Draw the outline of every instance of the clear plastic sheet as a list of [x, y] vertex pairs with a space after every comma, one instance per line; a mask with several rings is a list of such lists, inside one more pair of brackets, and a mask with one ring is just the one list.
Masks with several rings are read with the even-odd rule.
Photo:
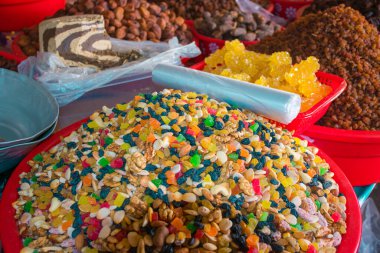
[[250, 0], [236, 0], [236, 2], [238, 5], [241, 11], [245, 12], [246, 13], [254, 13], [259, 14], [266, 18], [266, 19], [278, 24], [278, 25], [285, 26], [286, 26], [287, 22], [286, 20], [280, 17], [274, 15], [258, 4], [255, 3]]
[[286, 124], [290, 123], [298, 114], [300, 110], [301, 100], [300, 96], [296, 94], [233, 79], [204, 72], [176, 66], [163, 64], [159, 64], [154, 69], [152, 75], [153, 82], [164, 87], [168, 87], [188, 91], [194, 91], [207, 94], [213, 97], [249, 110], [266, 117], [281, 123]]
[[371, 197], [363, 204], [362, 208], [362, 221], [363, 219], [362, 228], [362, 237], [360, 246], [359, 253], [375, 253], [380, 252], [380, 214], [374, 201]]
[[35, 57], [30, 57], [21, 63], [18, 67], [19, 73], [26, 75], [38, 81], [44, 85], [57, 100], [61, 107], [75, 100], [88, 91], [102, 87], [120, 84], [127, 83], [149, 77], [154, 67], [159, 63], [164, 63], [176, 65], [181, 65], [181, 58], [191, 58], [199, 55], [200, 51], [194, 42], [185, 46], [181, 46], [176, 37], [167, 43], [139, 42], [134, 42], [112, 39], [113, 48], [117, 51], [139, 50], [142, 54], [142, 58], [138, 60], [122, 65], [122, 66], [99, 71], [94, 68], [84, 67], [67, 67], [54, 53], [40, 53]]

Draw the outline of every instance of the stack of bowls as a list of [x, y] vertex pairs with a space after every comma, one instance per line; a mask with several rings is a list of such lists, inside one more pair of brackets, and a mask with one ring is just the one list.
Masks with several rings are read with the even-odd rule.
[[4, 69], [0, 69], [0, 161], [0, 173], [4, 172], [15, 167], [21, 159], [42, 141], [48, 138], [54, 131], [58, 120], [59, 108], [55, 98], [43, 87], [37, 82], [15, 72]]

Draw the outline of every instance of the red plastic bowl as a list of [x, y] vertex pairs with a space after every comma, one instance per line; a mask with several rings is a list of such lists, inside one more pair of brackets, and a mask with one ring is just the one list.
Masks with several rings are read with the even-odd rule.
[[0, 56], [1, 56], [9, 60], [13, 60], [17, 62], [18, 65], [21, 61], [25, 60], [24, 59], [18, 56], [4, 51], [0, 51]]
[[[332, 92], [320, 101], [306, 112], [299, 113], [297, 117], [290, 123], [286, 125], [276, 122], [276, 124], [281, 126], [289, 130], [294, 130], [296, 135], [302, 133], [316, 122], [325, 114], [331, 103], [334, 100], [344, 91], [347, 85], [344, 79], [337, 76], [319, 71], [317, 72], [317, 76], [320, 82], [324, 84], [328, 85], [332, 87]], [[199, 63], [192, 66], [191, 68], [198, 70], [203, 70], [205, 66], [205, 61]]]
[[[4, 251], [8, 253], [19, 252], [22, 247], [22, 243], [19, 236], [17, 224], [14, 218], [15, 210], [12, 206], [12, 203], [18, 199], [17, 189], [19, 186], [19, 174], [30, 170], [30, 168], [27, 164], [27, 162], [40, 152], [47, 151], [61, 141], [61, 137], [66, 137], [74, 131], [78, 129], [82, 123], [87, 120], [82, 120], [67, 127], [58, 132], [41, 144], [23, 159], [11, 176], [4, 190], [2, 199], [0, 203], [0, 216], [3, 222], [0, 228], [0, 239], [3, 243]], [[362, 225], [360, 209], [356, 196], [352, 187], [345, 175], [333, 161], [324, 153], [320, 150], [318, 154], [330, 164], [331, 170], [335, 174], [334, 178], [340, 187], [340, 191], [347, 197], [347, 221], [347, 233], [343, 236], [341, 244], [338, 249], [338, 253], [353, 253], [357, 251], [359, 246], [361, 235], [361, 223]]]
[[313, 1], [314, 0], [301, 1], [281, 0], [271, 0], [274, 5], [274, 14], [276, 15], [284, 18], [291, 21], [295, 19], [299, 16], [297, 13], [301, 12], [310, 5]]
[[0, 1], [0, 31], [6, 32], [9, 31], [17, 31], [37, 24], [41, 21], [48, 16], [52, 16], [57, 11], [64, 8], [65, 4], [65, 0], [17, 0], [13, 1], [10, 0], [6, 1]]
[[[193, 34], [194, 37], [198, 39], [199, 43], [199, 46], [204, 56], [205, 57], [206, 57], [213, 53], [217, 50], [224, 47], [224, 45], [226, 41], [225, 40], [217, 39], [205, 36], [197, 32], [194, 26], [194, 22], [190, 20], [186, 20], [186, 25], [187, 23], [188, 27]], [[258, 43], [257, 39], [254, 41], [240, 41], [246, 46], [252, 45]]]
[[303, 134], [308, 137], [309, 137], [312, 142], [323, 149], [340, 167], [342, 169], [353, 186], [363, 186], [380, 182], [380, 131], [347, 130], [326, 127], [314, 125]]

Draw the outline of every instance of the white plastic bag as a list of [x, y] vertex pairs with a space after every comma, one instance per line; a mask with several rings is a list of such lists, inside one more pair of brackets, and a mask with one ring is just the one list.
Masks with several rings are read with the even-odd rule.
[[130, 62], [121, 66], [98, 71], [94, 68], [86, 67], [69, 67], [64, 64], [57, 55], [50, 53], [40, 53], [35, 57], [30, 57], [21, 63], [18, 67], [19, 73], [26, 75], [42, 83], [51, 93], [57, 100], [61, 107], [77, 99], [87, 92], [97, 88], [126, 83], [150, 77], [153, 69], [158, 63], [164, 63], [176, 65], [181, 65], [181, 57], [190, 58], [198, 56], [201, 52], [194, 42], [185, 46], [180, 45], [177, 38], [174, 38], [167, 43], [154, 43], [149, 41], [143, 42], [134, 42], [112, 39], [113, 50], [121, 52], [133, 49], [141, 52], [142, 57], [136, 61]]

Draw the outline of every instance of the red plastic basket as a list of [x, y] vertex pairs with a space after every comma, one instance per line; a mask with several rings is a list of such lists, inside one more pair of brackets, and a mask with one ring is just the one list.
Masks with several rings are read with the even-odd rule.
[[0, 3], [0, 31], [17, 31], [23, 29], [23, 28], [32, 26], [42, 21], [45, 17], [53, 15], [57, 11], [64, 8], [65, 4], [65, 0], [18, 0], [17, 2], [9, 1]]
[[[194, 22], [190, 20], [186, 20], [186, 25], [187, 23], [188, 27], [193, 34], [194, 37], [198, 39], [199, 43], [199, 46], [204, 56], [206, 57], [213, 53], [217, 50], [224, 47], [224, 45], [226, 41], [225, 40], [217, 39], [205, 36], [197, 32], [194, 26]], [[258, 43], [257, 39], [254, 41], [240, 41], [246, 46], [252, 45]]]
[[[286, 125], [276, 122], [276, 124], [281, 126], [289, 130], [294, 130], [296, 134], [300, 134], [310, 127], [316, 122], [325, 114], [331, 103], [334, 100], [344, 91], [347, 85], [344, 79], [337, 76], [319, 71], [317, 74], [318, 80], [322, 83], [328, 85], [332, 87], [332, 92], [320, 101], [306, 112], [299, 113], [297, 117], [290, 123]], [[191, 68], [198, 70], [203, 70], [205, 66], [205, 61], [199, 63], [192, 66]]]
[[305, 136], [310, 137], [310, 141], [323, 149], [340, 167], [342, 169], [353, 186], [363, 186], [380, 182], [380, 131], [347, 130], [326, 127], [314, 125], [304, 133]]
[[274, 5], [274, 14], [276, 15], [284, 18], [291, 21], [295, 19], [300, 16], [299, 13], [302, 13], [304, 9], [308, 7], [313, 1], [314, 0], [301, 1], [281, 0], [271, 0]]
[[[17, 190], [19, 186], [19, 175], [23, 172], [31, 170], [27, 162], [32, 159], [37, 154], [48, 150], [61, 141], [61, 138], [67, 136], [80, 127], [80, 125], [87, 120], [82, 120], [63, 129], [53, 135], [37, 147], [22, 160], [11, 176], [4, 190], [0, 205], [0, 216], [3, 222], [0, 228], [0, 239], [3, 243], [4, 251], [8, 253], [19, 252], [22, 247], [22, 243], [20, 239], [16, 222], [14, 218], [15, 210], [12, 206], [12, 203], [17, 200], [18, 197]], [[334, 178], [340, 187], [340, 191], [347, 197], [347, 221], [347, 233], [343, 236], [341, 244], [338, 249], [338, 253], [353, 253], [357, 251], [359, 246], [361, 235], [361, 219], [360, 208], [356, 196], [352, 187], [342, 171], [339, 168], [327, 155], [320, 150], [318, 154], [330, 164], [331, 170], [335, 174]]]
[[16, 35], [12, 41], [11, 47], [13, 54], [22, 59], [23, 60], [25, 60], [28, 56], [25, 55], [21, 48], [18, 44], [18, 42], [20, 38], [21, 35], [23, 35], [23, 32], [20, 32], [20, 33]]

